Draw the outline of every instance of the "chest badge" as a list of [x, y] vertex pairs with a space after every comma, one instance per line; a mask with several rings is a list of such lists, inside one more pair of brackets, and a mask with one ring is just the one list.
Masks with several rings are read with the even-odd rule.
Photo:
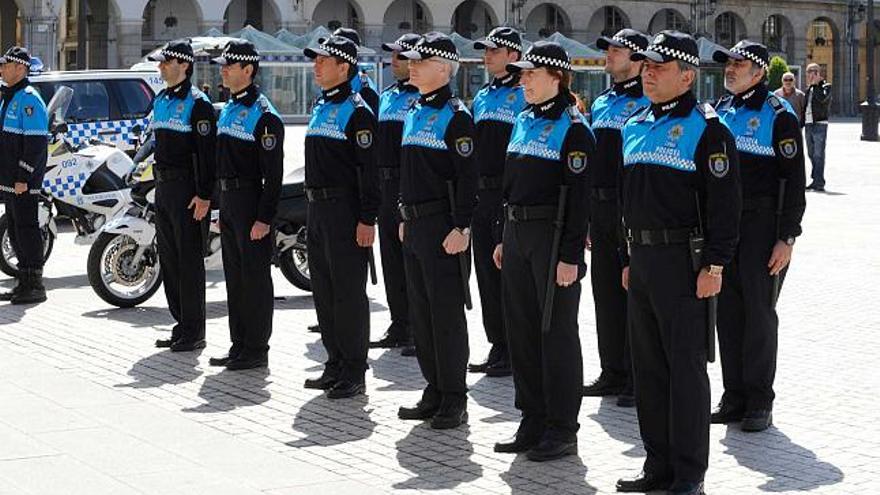
[[635, 108], [637, 104], [635, 101], [631, 100], [625, 104], [624, 111], [624, 113], [627, 114], [631, 113]]
[[33, 115], [34, 111], [34, 110], [33, 106], [25, 106], [24, 109], [25, 114], [29, 117]]
[[511, 91], [506, 98], [506, 103], [509, 104], [513, 104], [517, 99], [517, 95]]
[[684, 133], [684, 127], [680, 124], [676, 124], [668, 131], [667, 136], [670, 141], [674, 144], [679, 140]]
[[757, 131], [760, 126], [761, 122], [759, 117], [755, 116], [756, 117], [752, 117], [747, 123], [747, 126], [749, 131], [753, 132]]

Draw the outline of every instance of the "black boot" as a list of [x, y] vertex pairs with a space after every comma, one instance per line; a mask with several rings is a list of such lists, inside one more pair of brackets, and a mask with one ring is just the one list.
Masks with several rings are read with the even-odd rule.
[[22, 283], [20, 278], [16, 278], [16, 284], [11, 290], [6, 292], [0, 293], [0, 301], [11, 301], [17, 292], [18, 293], [21, 289], [21, 285]]
[[42, 269], [22, 269], [21, 288], [19, 292], [13, 295], [10, 303], [17, 305], [41, 303], [47, 300], [45, 289], [42, 282]]

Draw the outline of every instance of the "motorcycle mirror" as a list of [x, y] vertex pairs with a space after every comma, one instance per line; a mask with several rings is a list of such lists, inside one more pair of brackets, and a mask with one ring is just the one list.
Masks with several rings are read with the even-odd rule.
[[51, 122], [58, 124], [66, 122], [66, 115], [74, 93], [70, 87], [64, 86], [59, 86], [49, 103], [47, 108], [47, 112], [51, 117]]

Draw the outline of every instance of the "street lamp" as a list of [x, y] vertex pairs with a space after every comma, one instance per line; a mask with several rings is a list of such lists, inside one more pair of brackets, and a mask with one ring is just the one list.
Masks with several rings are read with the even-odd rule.
[[874, 51], [876, 39], [874, 19], [873, 0], [867, 0], [866, 37], [866, 62], [867, 72], [866, 91], [867, 101], [860, 105], [862, 113], [862, 132], [861, 139], [867, 141], [878, 141], [878, 107], [875, 94], [874, 79], [875, 66]]

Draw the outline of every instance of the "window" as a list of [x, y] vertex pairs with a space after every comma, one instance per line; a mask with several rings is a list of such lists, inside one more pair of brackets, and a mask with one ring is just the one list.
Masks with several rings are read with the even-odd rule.
[[716, 42], [724, 46], [728, 46], [732, 45], [737, 41], [736, 24], [734, 15], [728, 12], [722, 14], [716, 18], [715, 24]]
[[612, 36], [625, 27], [621, 12], [613, 7], [604, 7], [605, 15], [604, 28], [602, 32], [602, 36]]
[[783, 51], [783, 42], [784, 30], [780, 16], [776, 15], [770, 15], [764, 23], [762, 32], [763, 36], [763, 43], [767, 46], [768, 50], [779, 52]]
[[676, 11], [671, 9], [667, 9], [665, 13], [666, 17], [666, 29], [676, 30], [681, 31], [687, 31], [686, 20]]
[[103, 83], [87, 81], [64, 81], [60, 82], [40, 82], [34, 83], [44, 101], [49, 102], [54, 95], [57, 88], [61, 86], [70, 87], [73, 91], [73, 97], [67, 112], [66, 120], [70, 123], [105, 120], [110, 120], [110, 105], [108, 93]]
[[143, 118], [150, 112], [153, 95], [152, 91], [143, 81], [137, 80], [117, 80], [108, 82], [112, 89], [118, 112], [118, 118], [123, 119], [132, 119]]

